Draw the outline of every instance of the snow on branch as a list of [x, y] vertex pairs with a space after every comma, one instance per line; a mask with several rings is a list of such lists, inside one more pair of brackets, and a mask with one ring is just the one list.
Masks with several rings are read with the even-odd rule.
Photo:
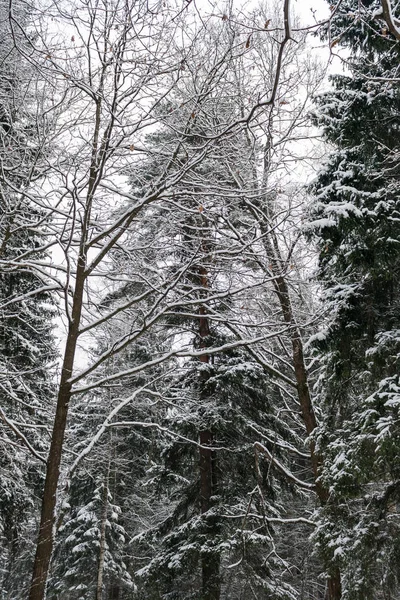
[[37, 459], [46, 464], [46, 459], [40, 454], [35, 450], [26, 437], [19, 429], [12, 420], [8, 419], [3, 410], [0, 407], [0, 417], [3, 421], [14, 433], [22, 442], [24, 445]]
[[132, 394], [123, 400], [111, 411], [90, 441], [88, 445], [81, 451], [70, 468], [68, 476], [68, 481], [69, 481], [74, 472], [84, 457], [88, 455], [111, 423], [112, 419], [127, 405], [135, 399], [140, 394], [144, 392], [153, 395], [157, 394], [151, 390], [146, 385], [139, 388]]
[[[189, 358], [200, 358], [201, 356], [215, 354], [242, 347], [248, 347], [254, 344], [262, 342], [280, 335], [288, 329], [284, 328], [283, 330], [253, 338], [247, 339], [242, 339], [215, 347], [211, 347], [206, 349], [190, 351], [191, 350], [171, 351], [166, 353], [154, 359], [126, 370], [118, 372], [87, 384], [80, 387], [72, 388], [71, 393], [73, 395], [85, 392], [121, 378], [127, 377], [151, 367], [156, 366], [169, 359], [174, 357]], [[269, 370], [271, 374], [281, 379], [293, 387], [297, 384], [273, 367], [269, 365]], [[81, 380], [87, 373], [88, 370], [69, 379], [69, 383], [74, 384]]]
[[232, 515], [222, 514], [221, 516], [226, 519], [243, 519], [245, 516], [250, 517], [264, 521], [268, 523], [291, 524], [296, 524], [301, 523], [316, 527], [316, 523], [313, 521], [304, 517], [285, 518], [275, 517], [270, 517], [263, 514], [262, 515], [250, 512], [245, 515], [244, 514]]
[[[138, 421], [122, 421], [112, 422], [112, 420], [123, 408], [134, 400], [139, 394], [144, 393], [154, 396], [159, 399], [163, 398], [161, 394], [150, 389], [146, 386], [139, 388], [132, 394], [123, 400], [111, 411], [90, 441], [88, 445], [81, 451], [70, 468], [67, 480], [69, 480], [84, 457], [88, 455], [108, 428], [113, 427], [139, 427], [156, 429], [172, 437], [177, 438], [183, 441], [202, 448], [215, 450], [227, 450], [227, 448], [220, 446], [212, 446], [214, 447], [205, 446], [194, 440], [172, 431], [166, 427], [154, 422]], [[151, 382], [153, 383], [162, 377], [161, 376]]]
[[373, 15], [376, 18], [382, 18], [386, 23], [390, 32], [394, 35], [397, 40], [400, 41], [400, 22], [393, 14], [390, 0], [381, 0], [381, 9], [375, 12]]
[[272, 455], [268, 449], [268, 448], [259, 442], [255, 442], [254, 447], [256, 451], [260, 451], [267, 456], [268, 459], [290, 480], [300, 487], [309, 491], [315, 490], [315, 485], [303, 481], [299, 479], [293, 474]]

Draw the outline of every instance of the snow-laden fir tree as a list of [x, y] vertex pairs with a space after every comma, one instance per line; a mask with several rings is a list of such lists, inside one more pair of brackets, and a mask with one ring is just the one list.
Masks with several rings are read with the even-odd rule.
[[[70, 435], [75, 435], [74, 418], [86, 423], [81, 429], [82, 447], [121, 400], [126, 403], [104, 429], [114, 428], [115, 461], [113, 469], [120, 484], [114, 487], [113, 499], [122, 509], [120, 520], [127, 534], [123, 560], [137, 587], [137, 598], [238, 598], [252, 594], [276, 598], [313, 597], [314, 588], [303, 591], [298, 557], [307, 553], [288, 547], [287, 539], [307, 534], [299, 520], [290, 536], [280, 516], [306, 515], [311, 503], [300, 497], [296, 505], [281, 506], [290, 499], [288, 481], [270, 457], [305, 473], [309, 490], [312, 486], [307, 454], [301, 452], [303, 431], [293, 391], [296, 387], [286, 348], [290, 319], [282, 318], [273, 283], [278, 278], [269, 265], [271, 259], [262, 242], [271, 226], [266, 214], [264, 229], [243, 200], [264, 201], [250, 174], [258, 168], [245, 131], [238, 128], [207, 148], [203, 163], [186, 175], [162, 200], [141, 213], [112, 254], [113, 268], [102, 282], [114, 289], [97, 308], [117, 312], [104, 329], [104, 348], [113, 348], [115, 339], [127, 339], [136, 331], [139, 337], [111, 367], [104, 368], [105, 395], [93, 412], [87, 394], [72, 408]], [[168, 166], [173, 171], [183, 168], [190, 153], [224, 130], [234, 116], [241, 117], [242, 97], [234, 104], [232, 90], [239, 91], [229, 78], [218, 81], [218, 91], [193, 104], [193, 91], [159, 107], [164, 130], [145, 139], [128, 172], [135, 197], [166, 168], [162, 157], [173, 156]], [[62, 584], [63, 560], [67, 561], [70, 585], [82, 590], [87, 578], [86, 565], [94, 560], [96, 544], [79, 545], [78, 538], [68, 536], [68, 527], [85, 537], [84, 506], [93, 506], [90, 493], [82, 503], [73, 484], [64, 520], [60, 530], [52, 588]], [[162, 378], [156, 385], [152, 378], [161, 374], [147, 370], [138, 381], [125, 372], [171, 351], [187, 354], [164, 362]], [[228, 347], [260, 335], [263, 352], [253, 355], [243, 348]], [[82, 460], [82, 475], [100, 466], [95, 449]], [[121, 581], [105, 594], [118, 593], [122, 599], [134, 594]], [[270, 376], [279, 372], [292, 386], [288, 391]], [[145, 386], [143, 406], [131, 397], [141, 385]], [[279, 259], [279, 278], [285, 277], [287, 257]], [[194, 87], [201, 85], [202, 70], [196, 72]], [[77, 549], [76, 559], [66, 549], [70, 543]], [[88, 538], [93, 530], [91, 520], [87, 521]], [[257, 357], [272, 357], [269, 365]], [[188, 70], [182, 62], [183, 80]], [[125, 371], [124, 377], [118, 378], [117, 371]], [[94, 384], [90, 374], [86, 383]]]
[[[115, 501], [118, 491], [118, 482], [122, 474], [115, 462], [116, 450], [112, 434], [108, 431], [90, 459], [96, 463], [96, 469], [81, 469], [75, 473], [62, 508], [58, 530], [52, 574], [49, 585], [49, 598], [60, 599], [67, 597], [71, 600], [100, 600], [105, 597], [109, 600], [119, 599], [121, 590], [127, 590], [131, 595], [134, 587], [125, 562], [126, 531], [121, 521], [121, 508]], [[85, 412], [88, 418], [93, 409], [93, 405]], [[90, 436], [90, 432], [86, 429], [86, 441]]]
[[[265, 297], [265, 272], [258, 270], [252, 254], [247, 255], [225, 223], [228, 219], [237, 233], [245, 219], [230, 169], [241, 168], [245, 174], [245, 160], [241, 157], [240, 135], [225, 145], [219, 143], [202, 166], [191, 172], [181, 185], [172, 190], [169, 200], [156, 203], [143, 214], [113, 254], [114, 289], [104, 300], [104, 309], [116, 308], [131, 298], [138, 298], [152, 281], [152, 292], [141, 302], [118, 314], [104, 330], [104, 346], [112, 347], [113, 336], [141, 329], [141, 337], [113, 361], [113, 372], [123, 372], [171, 350], [199, 354], [191, 358], [169, 359], [157, 370], [147, 370], [144, 375], [105, 382], [104, 404], [92, 411], [86, 395], [82, 397], [83, 430], [91, 435], [101, 422], [100, 415], [127, 401], [106, 427], [115, 427], [113, 463], [117, 480], [115, 497], [129, 541], [124, 547], [124, 562], [137, 587], [136, 597], [154, 599], [168, 597], [238, 598], [255, 590], [259, 597], [294, 598], [296, 593], [287, 583], [288, 563], [275, 551], [274, 524], [282, 510], [282, 497], [290, 487], [253, 444], [261, 440], [272, 455], [280, 456], [286, 443], [301, 444], [299, 436], [288, 427], [285, 401], [265, 371], [244, 349], [228, 348], [239, 341], [227, 325], [245, 320], [251, 336], [263, 335], [263, 322], [273, 314], [276, 303], [272, 296]], [[62, 556], [76, 590], [85, 585], [87, 560], [94, 560], [93, 545], [80, 546], [79, 539], [67, 536], [70, 527], [82, 533], [84, 526], [79, 519], [82, 505], [72, 486], [68, 505], [81, 507], [72, 513], [69, 508], [59, 534], [53, 589], [62, 584]], [[173, 143], [180, 112], [178, 106], [166, 106], [165, 131], [146, 140], [149, 159], [130, 173], [132, 185], [139, 190], [143, 181], [156, 177], [163, 165], [153, 159], [152, 145], [167, 149]], [[186, 145], [199, 143], [210, 125], [210, 113], [215, 120], [213, 127], [222, 126], [224, 116], [220, 101], [213, 98], [193, 120], [193, 130], [188, 132]], [[143, 405], [130, 397], [143, 385]], [[65, 550], [71, 542], [77, 550], [77, 561]], [[120, 579], [120, 598], [132, 594]], [[88, 455], [83, 471], [92, 472], [92, 455]], [[184, 162], [187, 148], [183, 145], [175, 160]], [[215, 355], [208, 349], [228, 345]], [[75, 406], [72, 410], [71, 434], [74, 428]], [[93, 529], [91, 522], [86, 522], [89, 533]]]
[[[173, 406], [164, 416], [164, 424], [177, 435], [165, 444], [158, 486], [162, 490], [167, 490], [172, 512], [159, 524], [135, 537], [139, 547], [134, 554], [149, 556], [152, 547], [159, 548], [151, 561], [138, 572], [146, 583], [141, 597], [205, 598], [238, 598], [251, 592], [289, 598], [294, 592], [284, 581], [285, 562], [275, 553], [271, 518], [279, 514], [283, 483], [263, 458], [257, 463], [253, 444], [263, 436], [272, 453], [277, 452], [284, 438], [296, 438], [279, 414], [283, 405], [279, 394], [261, 366], [244, 351], [225, 350], [214, 355], [206, 350], [238, 341], [229, 328], [230, 324], [248, 320], [254, 337], [263, 330], [258, 321], [273, 313], [274, 299], [265, 297], [265, 274], [254, 265], [235, 237], [246, 220], [233, 172], [246, 174], [245, 137], [238, 134], [217, 145], [212, 154], [174, 190], [170, 203], [163, 206], [166, 248], [171, 274], [183, 264], [189, 265], [181, 279], [181, 292], [172, 310], [166, 316], [176, 340], [190, 342], [194, 351], [201, 355], [181, 365], [179, 377], [172, 383], [170, 400]], [[232, 106], [231, 100], [211, 98], [204, 109], [194, 113], [193, 124], [186, 138], [187, 146], [195, 144], [222, 124]], [[166, 112], [175, 116], [165, 119], [167, 132], [178, 127], [180, 110], [178, 104]], [[152, 142], [168, 146], [174, 134], [165, 133], [153, 137]], [[143, 177], [155, 177], [160, 165], [150, 160]], [[184, 443], [184, 439], [199, 440], [201, 446]], [[184, 160], [185, 146], [175, 160]], [[267, 313], [256, 312], [262, 304]], [[234, 224], [235, 235], [226, 223]]]
[[37, 500], [41, 492], [43, 474], [42, 470], [47, 442], [46, 432], [53, 391], [51, 367], [56, 355], [52, 326], [55, 307], [45, 279], [30, 265], [33, 259], [44, 260], [44, 254], [40, 249], [44, 245], [45, 223], [44, 214], [29, 200], [29, 187], [39, 176], [43, 157], [46, 151], [43, 144], [46, 127], [41, 115], [41, 95], [37, 72], [21, 56], [20, 52], [27, 44], [29, 17], [25, 6], [18, 2], [13, 5], [15, 31], [12, 36], [8, 19], [10, 6], [1, 1], [0, 6], [0, 311], [0, 516], [1, 561], [0, 586], [2, 593], [14, 598], [25, 597], [23, 582], [29, 572], [31, 543], [36, 528]]
[[[400, 388], [399, 374], [400, 340], [400, 185], [399, 181], [400, 115], [400, 89], [398, 84], [400, 57], [400, 43], [389, 33], [385, 24], [371, 18], [374, 11], [379, 12], [380, 3], [344, 0], [333, 18], [331, 40], [345, 46], [346, 72], [332, 78], [333, 89], [318, 98], [314, 119], [323, 129], [325, 139], [333, 146], [331, 156], [315, 182], [311, 229], [319, 251], [319, 273], [327, 315], [325, 330], [318, 335], [318, 348], [323, 365], [318, 386], [322, 421], [316, 440], [324, 458], [323, 480], [330, 491], [330, 501], [322, 512], [315, 538], [323, 555], [339, 567], [342, 575], [343, 597], [353, 600], [376, 598], [398, 598], [400, 566], [400, 493], [399, 430]], [[395, 7], [395, 18], [400, 15]]]

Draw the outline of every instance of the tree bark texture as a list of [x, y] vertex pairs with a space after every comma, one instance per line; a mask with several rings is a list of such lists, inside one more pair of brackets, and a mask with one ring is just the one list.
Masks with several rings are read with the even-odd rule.
[[341, 600], [342, 595], [341, 582], [340, 571], [336, 568], [333, 572], [328, 579], [328, 587], [327, 600]]
[[[87, 247], [93, 199], [101, 176], [102, 164], [98, 159], [98, 148], [100, 132], [102, 98], [101, 93], [96, 102], [96, 111], [92, 147], [92, 154], [88, 180], [86, 202], [83, 214], [80, 234], [79, 251], [76, 268], [75, 286], [72, 303], [72, 310], [69, 316], [69, 324], [58, 394], [55, 416], [47, 466], [41, 513], [41, 518], [29, 596], [29, 600], [44, 600], [46, 593], [46, 588], [54, 541], [56, 499], [69, 405], [71, 398], [72, 385], [70, 381], [73, 372], [84, 298], [84, 289], [87, 278]], [[98, 92], [103, 92], [101, 83]], [[66, 288], [65, 294], [69, 295]], [[107, 67], [103, 65], [103, 71]]]
[[119, 600], [120, 596], [120, 588], [119, 584], [115, 583], [110, 586], [108, 594], [108, 600]]
[[29, 600], [43, 600], [45, 596], [48, 573], [53, 549], [56, 500], [65, 431], [71, 394], [71, 385], [69, 381], [72, 374], [78, 337], [82, 305], [85, 277], [85, 261], [81, 258], [78, 265], [74, 298], [62, 369], [53, 430], [47, 466], [41, 513], [41, 518], [32, 578], [29, 596]]

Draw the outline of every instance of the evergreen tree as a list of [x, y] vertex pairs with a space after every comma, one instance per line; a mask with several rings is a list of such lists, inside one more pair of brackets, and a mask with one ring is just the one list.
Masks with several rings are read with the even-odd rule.
[[[239, 120], [244, 110], [242, 94], [229, 76], [218, 80], [219, 89], [193, 103], [207, 66], [206, 59], [192, 81], [184, 60], [182, 80], [189, 87], [173, 101], [158, 106], [164, 129], [144, 140], [140, 156], [126, 171], [136, 198], [167, 169], [180, 172], [195, 149], [207, 147], [202, 163], [191, 170], [159, 201], [144, 209], [111, 253], [113, 267], [102, 281], [112, 291], [97, 306], [100, 322], [108, 311], [114, 315], [103, 329], [104, 340], [97, 339], [96, 356], [122, 342], [125, 349], [95, 376], [90, 373], [85, 383], [90, 386], [99, 381], [106, 389], [94, 407], [86, 393], [71, 409], [71, 427], [68, 434], [76, 452], [85, 444], [120, 401], [128, 401], [107, 425], [104, 433], [115, 426], [113, 471], [118, 482], [113, 489], [113, 502], [121, 506], [121, 521], [130, 542], [115, 548], [115, 566], [123, 553], [127, 571], [137, 584], [136, 594], [126, 589], [120, 572], [111, 591], [105, 578], [104, 590], [109, 597], [174, 598], [231, 599], [250, 596], [278, 598], [313, 597], [317, 585], [305, 589], [298, 567], [308, 549], [288, 548], [285, 516], [294, 517], [295, 529], [290, 539], [299, 534], [306, 536], [307, 519], [295, 519], [313, 507], [308, 499], [291, 500], [292, 485], [276, 464], [306, 476], [305, 488], [312, 489], [312, 475], [303, 446], [304, 431], [298, 413], [289, 343], [304, 365], [300, 328], [295, 323], [292, 301], [287, 309], [288, 288], [296, 285], [295, 276], [285, 288], [292, 249], [279, 253], [281, 219], [287, 208], [277, 207], [276, 194], [266, 194], [268, 173], [258, 188], [258, 173], [261, 154], [245, 127], [231, 130], [212, 146], [207, 141], [225, 129], [235, 115]], [[66, 593], [65, 581], [74, 594], [94, 594], [95, 578], [88, 582], [87, 565], [100, 565], [101, 529], [100, 484], [94, 469], [105, 468], [105, 461], [93, 450], [70, 490], [66, 514], [59, 532], [50, 594]], [[152, 369], [138, 378], [127, 375], [128, 371], [170, 352], [180, 353], [179, 359], [165, 361], [159, 385], [152, 382]], [[128, 400], [142, 384], [158, 395], [157, 407]], [[78, 482], [87, 471], [93, 483], [81, 498]], [[251, 346], [261, 352], [249, 353], [243, 338], [271, 337]], [[291, 386], [277, 385], [270, 373], [278, 373]]]
[[[158, 548], [149, 564], [139, 570], [144, 586], [141, 597], [204, 598], [241, 598], [253, 593], [258, 597], [295, 598], [295, 592], [286, 584], [282, 573], [287, 565], [274, 551], [274, 518], [281, 514], [281, 501], [287, 482], [272, 472], [269, 462], [255, 452], [254, 445], [263, 435], [267, 439], [265, 443], [276, 456], [280, 456], [279, 443], [287, 436], [286, 425], [277, 414], [278, 398], [270, 387], [262, 369], [242, 352], [233, 351], [214, 358], [212, 364], [199, 364], [194, 360], [183, 379], [175, 383], [175, 408], [169, 410], [164, 422], [170, 431], [176, 432], [176, 439], [165, 440], [161, 456], [163, 460], [152, 482], [157, 485], [155, 492], [169, 499], [170, 511], [159, 525], [136, 536], [138, 547], [147, 556], [151, 546]], [[212, 463], [211, 495], [207, 496], [202, 472], [199, 468], [202, 457], [195, 444], [183, 443], [182, 438], [197, 440], [200, 431], [210, 431], [212, 445], [208, 449]], [[211, 584], [204, 582], [204, 556], [218, 566]]]
[[[198, 169], [174, 189], [170, 207], [164, 204], [163, 210], [170, 218], [163, 220], [170, 273], [183, 264], [190, 265], [182, 277], [173, 313], [167, 311], [165, 325], [171, 327], [177, 341], [192, 337], [193, 351], [203, 354], [181, 366], [182, 375], [171, 384], [171, 399], [173, 406], [164, 417], [164, 425], [177, 436], [164, 443], [158, 475], [152, 478], [159, 490], [166, 490], [172, 511], [157, 525], [135, 537], [140, 547], [134, 554], [151, 555], [151, 548], [157, 549], [148, 565], [139, 570], [146, 587], [138, 584], [141, 597], [165, 597], [237, 598], [252, 593], [274, 597], [293, 597], [294, 592], [281, 576], [287, 565], [275, 554], [270, 516], [278, 516], [284, 480], [273, 476], [270, 463], [261, 458], [259, 472], [255, 465], [254, 443], [264, 436], [272, 454], [279, 451], [283, 439], [300, 442], [278, 414], [283, 405], [279, 394], [262, 369], [245, 351], [228, 351], [213, 355], [206, 349], [236, 342], [228, 326], [243, 319], [239, 314], [246, 308], [253, 335], [257, 335], [258, 307], [262, 304], [273, 313], [274, 299], [259, 299], [265, 275], [253, 264], [253, 271], [247, 254], [235, 237], [247, 221], [233, 172], [246, 174], [246, 137], [240, 133], [220, 143]], [[186, 137], [186, 146], [194, 145], [223, 123], [226, 115], [234, 106], [231, 99], [209, 98], [206, 107], [195, 114], [194, 122]], [[171, 107], [165, 126], [173, 132], [179, 122], [179, 108]], [[150, 139], [165, 148], [174, 136], [164, 132]], [[150, 159], [144, 177], [155, 177], [160, 166]], [[187, 438], [200, 441], [200, 448], [182, 442]], [[177, 160], [184, 160], [185, 147]]]
[[[105, 394], [103, 408], [86, 407], [82, 440], [95, 430], [100, 414], [104, 414], [140, 386], [163, 374], [163, 379], [153, 390], [161, 395], [158, 407], [152, 410], [133, 402], [125, 406], [115, 418], [119, 422], [115, 460], [132, 466], [130, 474], [115, 468], [124, 482], [117, 486], [116, 499], [122, 510], [122, 521], [131, 541], [124, 549], [129, 573], [135, 581], [139, 598], [183, 597], [236, 598], [253, 593], [279, 598], [295, 598], [295, 591], [287, 582], [288, 563], [275, 552], [274, 524], [283, 511], [282, 496], [289, 497], [292, 488], [261, 453], [255, 453], [255, 444], [261, 440], [270, 454], [287, 458], [282, 446], [303, 444], [298, 433], [292, 433], [286, 420], [287, 405], [263, 368], [241, 348], [210, 354], [208, 349], [238, 342], [227, 325], [245, 318], [254, 337], [263, 333], [261, 322], [275, 311], [276, 300], [264, 297], [263, 281], [266, 277], [236, 240], [227, 222], [238, 232], [246, 220], [232, 173], [237, 167], [245, 172], [239, 136], [218, 145], [201, 167], [194, 169], [181, 185], [175, 187], [168, 202], [154, 203], [125, 237], [124, 244], [113, 252], [115, 289], [103, 302], [104, 311], [120, 306], [143, 293], [143, 282], [152, 281], [152, 294], [123, 313], [117, 313], [109, 326], [104, 326], [104, 346], [112, 347], [114, 337], [144, 327], [140, 339], [115, 359], [112, 369], [118, 374], [172, 348], [201, 356], [169, 361], [157, 371], [123, 379]], [[179, 122], [179, 108], [166, 108], [166, 130], [147, 139], [148, 162], [132, 170], [131, 181], [135, 189], [158, 175], [163, 165], [153, 160], [152, 144], [165, 148], [174, 144], [174, 130]], [[199, 112], [176, 161], [184, 161], [188, 146], [197, 144], [210, 128], [224, 123], [224, 110], [220, 99], [211, 98], [205, 111]], [[89, 546], [81, 547], [82, 557], [67, 569], [77, 590], [85, 583], [86, 560], [93, 560]], [[54, 580], [62, 578], [62, 557], [68, 561], [68, 529], [60, 528]], [[171, 280], [176, 282], [166, 295], [158, 294]], [[146, 433], [146, 425], [158, 424], [153, 437]], [[71, 515], [71, 527], [82, 530], [76, 516]], [[82, 506], [78, 498], [70, 497], [68, 504]], [[278, 341], [270, 346], [278, 352]]]
[[315, 440], [324, 457], [323, 481], [330, 491], [330, 500], [322, 512], [315, 539], [327, 561], [339, 567], [342, 574], [343, 596], [350, 599], [398, 597], [400, 565], [399, 527], [400, 476], [398, 411], [400, 406], [399, 385], [399, 318], [400, 298], [399, 277], [400, 263], [399, 240], [399, 142], [400, 90], [396, 81], [400, 56], [400, 44], [384, 27], [380, 31], [370, 15], [379, 9], [379, 2], [360, 3], [348, 0], [341, 4], [332, 24], [332, 38], [347, 48], [346, 64], [351, 73], [332, 77], [333, 90], [317, 98], [316, 122], [323, 127], [325, 139], [334, 145], [331, 155], [314, 186], [315, 199], [311, 226], [319, 251], [319, 279], [322, 284], [327, 316], [326, 329], [318, 335], [318, 346], [323, 365], [318, 387], [322, 422]]
[[[112, 439], [103, 440], [92, 459], [96, 460], [97, 467], [88, 477], [88, 469], [80, 469], [73, 477], [69, 491], [68, 500], [63, 503], [62, 521], [59, 525], [53, 570], [49, 586], [49, 597], [57, 599], [68, 597], [69, 600], [100, 599], [105, 597], [109, 599], [118, 598], [121, 589], [132, 591], [134, 586], [124, 561], [124, 553], [126, 541], [126, 532], [120, 522], [121, 508], [113, 500], [117, 492], [117, 465], [113, 464], [115, 452]], [[118, 596], [114, 593], [118, 587]]]
[[44, 260], [45, 215], [29, 198], [27, 191], [31, 183], [40, 177], [41, 160], [45, 151], [43, 145], [45, 127], [40, 110], [41, 99], [38, 82], [38, 73], [21, 56], [19, 50], [26, 46], [29, 29], [29, 15], [26, 7], [17, 1], [13, 6], [15, 32], [12, 36], [8, 18], [10, 9], [6, 2], [0, 2], [0, 314], [0, 509], [1, 561], [3, 568], [0, 577], [1, 594], [5, 597], [24, 598], [24, 581], [30, 569], [30, 552], [36, 525], [35, 518], [42, 485], [42, 472], [40, 460], [44, 463], [47, 443], [46, 428], [49, 418], [53, 388], [51, 367], [56, 357], [55, 343], [52, 328], [55, 306], [47, 279], [30, 264], [33, 258]]

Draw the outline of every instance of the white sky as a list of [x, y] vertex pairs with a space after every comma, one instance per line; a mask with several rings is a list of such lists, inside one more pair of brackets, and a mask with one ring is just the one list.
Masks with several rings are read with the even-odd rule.
[[300, 15], [305, 22], [306, 25], [313, 24], [315, 21], [313, 13], [315, 14], [315, 18], [320, 21], [328, 17], [330, 13], [329, 4], [324, 0], [293, 0], [293, 7], [296, 13]]

